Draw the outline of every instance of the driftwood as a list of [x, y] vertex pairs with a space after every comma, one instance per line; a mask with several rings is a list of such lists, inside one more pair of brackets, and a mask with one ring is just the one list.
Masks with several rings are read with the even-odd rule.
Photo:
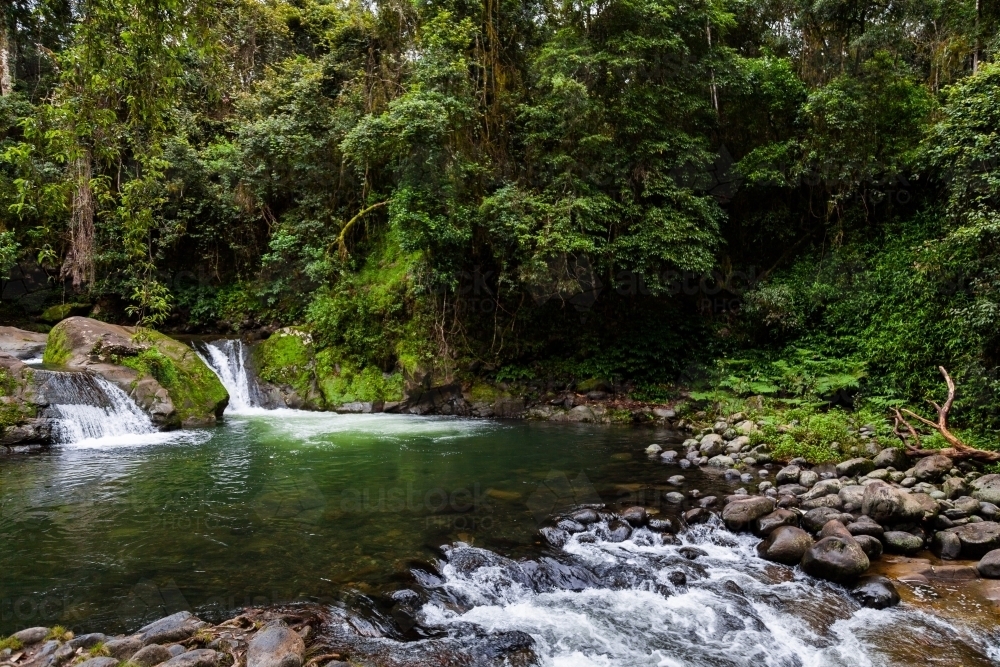
[[[937, 422], [929, 420], [908, 409], [894, 409], [895, 416], [894, 433], [901, 439], [909, 456], [919, 457], [924, 456], [943, 455], [955, 460], [970, 459], [988, 463], [1000, 461], [1000, 452], [983, 450], [968, 446], [948, 429], [947, 419], [955, 398], [956, 384], [942, 365], [939, 369], [945, 380], [948, 390], [947, 399], [943, 405], [930, 401], [937, 412]], [[950, 447], [937, 450], [929, 450], [923, 449], [920, 437], [913, 425], [905, 418], [904, 414], [935, 430], [949, 443]], [[900, 426], [905, 427], [912, 442], [908, 441], [906, 434], [900, 431]]]

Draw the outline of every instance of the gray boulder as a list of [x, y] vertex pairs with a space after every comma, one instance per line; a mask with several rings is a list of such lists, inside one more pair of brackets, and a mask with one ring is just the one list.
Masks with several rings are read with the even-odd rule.
[[775, 529], [781, 526], [798, 526], [799, 520], [798, 514], [792, 511], [785, 509], [777, 509], [772, 512], [757, 519], [755, 527], [756, 534], [763, 537], [768, 535]]
[[885, 609], [899, 604], [900, 597], [896, 589], [890, 580], [884, 576], [871, 575], [860, 578], [855, 586], [851, 589], [850, 593], [862, 606], [875, 609]]
[[880, 558], [883, 552], [883, 546], [881, 541], [876, 537], [869, 535], [856, 535], [854, 539], [862, 549], [870, 561]]
[[862, 507], [864, 491], [866, 487], [861, 485], [849, 485], [841, 488], [838, 494], [843, 503], [845, 511], [857, 511]]
[[196, 649], [178, 655], [163, 663], [161, 667], [217, 667], [222, 654], [210, 649]]
[[986, 553], [1000, 547], [1000, 523], [983, 521], [976, 523], [971, 523], [946, 530], [958, 536], [961, 543], [961, 557], [967, 559], [981, 559]]
[[803, 528], [811, 533], [818, 533], [826, 523], [832, 519], [845, 520], [850, 521], [852, 517], [846, 514], [846, 520], [843, 513], [833, 508], [825, 507], [808, 510], [802, 517], [801, 524]]
[[772, 530], [768, 535], [757, 547], [758, 556], [766, 560], [791, 565], [799, 563], [808, 549], [814, 544], [811, 536], [803, 530], [793, 526], [783, 525]]
[[837, 537], [827, 537], [820, 540], [806, 551], [801, 562], [801, 566], [804, 571], [812, 576], [840, 583], [854, 581], [868, 569], [870, 562], [867, 556], [856, 541]]
[[39, 626], [24, 629], [13, 634], [13, 637], [25, 646], [33, 645], [42, 641], [48, 636], [50, 628]]
[[142, 667], [151, 667], [167, 661], [174, 657], [170, 650], [159, 644], [148, 644], [131, 656], [130, 661]]
[[631, 525], [634, 526], [642, 526], [647, 522], [648, 518], [647, 513], [645, 508], [641, 506], [634, 506], [626, 509], [620, 513], [620, 517]]
[[247, 667], [301, 667], [305, 653], [305, 646], [303, 640], [298, 634], [282, 624], [276, 624], [265, 628], [261, 631], [250, 641], [247, 653]]
[[855, 458], [837, 464], [836, 469], [836, 473], [838, 477], [853, 477], [866, 474], [875, 469], [874, 463], [870, 459], [864, 458]]
[[898, 470], [904, 470], [909, 467], [909, 460], [904, 450], [900, 448], [890, 447], [883, 450], [876, 455], [873, 461], [875, 468], [885, 468], [892, 467]]
[[946, 499], [952, 499], [964, 496], [967, 494], [968, 490], [965, 480], [959, 477], [950, 477], [943, 482], [941, 491], [944, 493]]
[[923, 547], [923, 540], [919, 537], [910, 533], [901, 531], [886, 531], [883, 536], [882, 541], [887, 551], [891, 553], [904, 554], [912, 554], [920, 551]]
[[182, 611], [160, 619], [141, 628], [137, 634], [144, 645], [175, 642], [186, 639], [194, 634], [198, 630], [206, 625], [205, 623], [187, 611]]
[[74, 667], [117, 667], [119, 662], [116, 658], [108, 657], [95, 657], [78, 664]]
[[797, 483], [802, 471], [800, 467], [796, 465], [790, 465], [781, 469], [776, 476], [776, 483], [780, 485], [786, 483]]
[[942, 478], [945, 474], [951, 470], [954, 464], [950, 458], [942, 455], [933, 455], [919, 460], [915, 466], [913, 476], [919, 481], [932, 482], [936, 482]]
[[982, 557], [977, 565], [977, 570], [982, 578], [996, 579], [1000, 579], [1000, 549], [996, 549], [987, 553]]
[[911, 495], [883, 482], [877, 481], [866, 485], [863, 495], [861, 511], [878, 523], [897, 523], [918, 520], [923, 516], [923, 508]]
[[699, 444], [699, 451], [703, 456], [712, 457], [721, 454], [724, 450], [724, 441], [721, 435], [710, 433], [702, 438]]
[[722, 514], [723, 521], [730, 530], [735, 531], [750, 529], [756, 520], [774, 511], [775, 504], [772, 498], [756, 496], [731, 502], [724, 507]]
[[825, 496], [838, 494], [842, 487], [841, 482], [837, 479], [826, 479], [818, 482], [800, 497], [803, 502], [820, 498]]
[[122, 638], [109, 640], [104, 645], [112, 657], [116, 658], [121, 661], [127, 660], [139, 650], [143, 647], [142, 640], [135, 636], [130, 636]]
[[956, 560], [960, 558], [962, 545], [961, 541], [957, 535], [953, 533], [945, 531], [939, 531], [934, 534], [931, 544], [931, 551], [936, 555], [943, 560]]
[[971, 491], [971, 496], [981, 501], [1000, 506], [1000, 474], [988, 474], [974, 480], [970, 483]]

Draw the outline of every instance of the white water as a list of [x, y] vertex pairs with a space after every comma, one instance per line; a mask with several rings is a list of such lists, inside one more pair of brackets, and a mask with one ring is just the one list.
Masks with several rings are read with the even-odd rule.
[[160, 434], [149, 418], [123, 390], [103, 377], [88, 373], [65, 373], [58, 376], [60, 384], [59, 391], [61, 402], [48, 406], [49, 416], [56, 421], [55, 438], [58, 443], [80, 446], [112, 446], [126, 444], [136, 444], [137, 440], [144, 442], [165, 434]]
[[251, 414], [264, 410], [254, 398], [245, 363], [245, 350], [241, 340], [220, 340], [199, 345], [197, 350], [202, 359], [216, 374], [229, 394], [230, 400], [226, 410], [227, 414]]
[[[568, 557], [594, 571], [641, 573], [628, 583], [574, 590], [535, 591], [518, 582], [504, 567], [482, 567], [472, 572], [460, 572], [448, 563], [443, 570], [448, 599], [464, 602], [457, 608], [449, 602], [428, 602], [421, 610], [422, 624], [444, 628], [470, 622], [492, 632], [520, 630], [533, 636], [542, 664], [551, 667], [703, 667], [911, 667], [914, 651], [936, 664], [999, 664], [998, 640], [903, 605], [884, 611], [860, 608], [841, 587], [809, 578], [797, 570], [772, 564], [755, 557], [755, 538], [729, 534], [711, 525], [694, 527], [682, 537], [682, 545], [664, 545], [659, 536], [642, 528], [624, 543], [582, 543], [577, 535], [562, 549]], [[686, 585], [674, 585], [666, 576], [686, 563], [704, 568], [704, 577], [689, 577]], [[683, 546], [696, 546], [708, 554], [688, 562], [678, 551]]]

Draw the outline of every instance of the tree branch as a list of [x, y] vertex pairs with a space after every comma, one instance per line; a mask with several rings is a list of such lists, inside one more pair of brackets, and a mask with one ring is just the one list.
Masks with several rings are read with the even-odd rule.
[[343, 226], [335, 242], [339, 249], [339, 254], [341, 259], [346, 259], [347, 255], [347, 251], [345, 239], [346, 235], [355, 223], [368, 213], [387, 204], [388, 200], [379, 202], [361, 210]]

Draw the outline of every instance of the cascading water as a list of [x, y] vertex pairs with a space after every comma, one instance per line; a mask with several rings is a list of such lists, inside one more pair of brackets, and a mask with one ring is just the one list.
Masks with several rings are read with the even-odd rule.
[[150, 419], [122, 389], [101, 376], [87, 372], [50, 372], [44, 379], [44, 392], [49, 404], [46, 415], [55, 422], [55, 438], [58, 443], [68, 444], [158, 433]]
[[202, 359], [216, 374], [230, 395], [230, 400], [226, 411], [235, 414], [252, 411], [261, 407], [255, 395], [254, 387], [246, 368], [246, 351], [242, 341], [227, 339], [198, 344], [196, 348]]

